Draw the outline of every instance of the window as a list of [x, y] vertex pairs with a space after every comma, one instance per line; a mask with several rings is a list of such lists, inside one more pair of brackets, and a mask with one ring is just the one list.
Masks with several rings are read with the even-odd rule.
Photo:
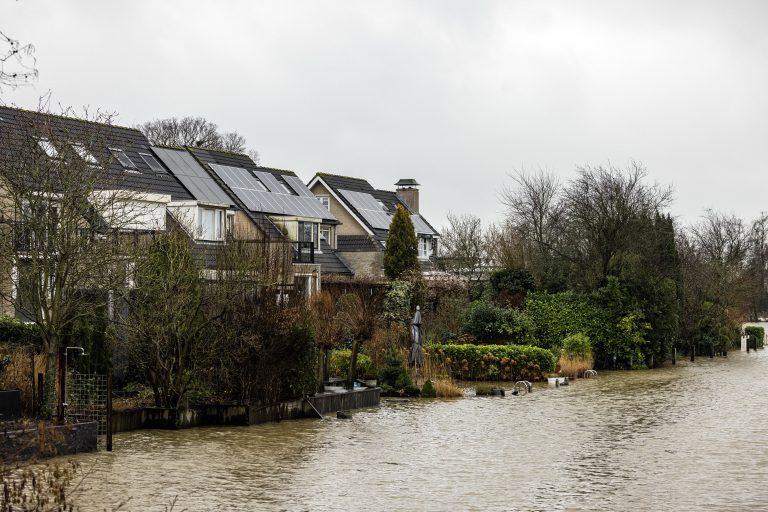
[[198, 227], [199, 235], [200, 240], [223, 240], [224, 218], [224, 212], [220, 210], [208, 208], [199, 208], [199, 223]]
[[320, 202], [326, 209], [330, 211], [330, 207], [329, 196], [317, 196], [317, 198]]
[[136, 169], [136, 165], [134, 163], [130, 158], [122, 149], [116, 148], [109, 148], [110, 151], [115, 158], [124, 168], [134, 170]]
[[280, 185], [287, 195], [295, 195], [294, 193], [285, 183], [279, 182]]
[[313, 224], [308, 222], [298, 222], [298, 241], [303, 242], [308, 242], [312, 241], [312, 228]]
[[226, 217], [226, 235], [231, 238], [234, 238], [235, 228], [234, 230], [235, 220], [235, 213], [228, 211]]
[[81, 159], [92, 165], [98, 165], [98, 161], [92, 153], [86, 148], [84, 144], [78, 143], [73, 143], [72, 147]]
[[431, 252], [431, 239], [423, 237], [419, 237], [418, 242], [419, 253], [418, 256], [421, 259], [429, 259]]
[[138, 153], [142, 159], [147, 165], [151, 170], [157, 173], [165, 173], [164, 169], [157, 159], [153, 155], [146, 153]]
[[321, 225], [320, 230], [320, 240], [323, 241], [332, 247], [333, 245], [331, 236], [331, 226], [325, 225]]
[[56, 148], [49, 139], [45, 138], [39, 138], [37, 141], [40, 148], [51, 158], [58, 158], [59, 154]]

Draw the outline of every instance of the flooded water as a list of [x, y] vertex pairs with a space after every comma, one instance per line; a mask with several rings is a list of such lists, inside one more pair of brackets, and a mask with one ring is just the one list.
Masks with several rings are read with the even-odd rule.
[[80, 456], [85, 471], [90, 471], [79, 492], [78, 501], [83, 511], [109, 510], [128, 499], [121, 510], [163, 510], [177, 496], [175, 510], [387, 511], [392, 510], [446, 511], [559, 510], [768, 510], [768, 354], [762, 350], [759, 354], [731, 353], [727, 359], [703, 358], [658, 370], [606, 374], [557, 389], [540, 385], [528, 396], [487, 397], [383, 403], [379, 408], [356, 412], [351, 420], [307, 420], [240, 428], [207, 428], [182, 431], [142, 431], [115, 436], [115, 452]]

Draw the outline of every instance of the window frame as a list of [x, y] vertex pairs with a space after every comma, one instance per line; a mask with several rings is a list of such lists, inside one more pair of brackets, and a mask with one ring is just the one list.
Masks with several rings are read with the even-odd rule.
[[[126, 152], [126, 151], [120, 148], [112, 147], [107, 147], [112, 155], [125, 170], [131, 171], [138, 172], [138, 169], [136, 165]], [[121, 159], [121, 155], [125, 158], [129, 165], [128, 165]]]
[[[225, 210], [217, 208], [203, 207], [198, 207], [197, 239], [203, 241], [221, 241], [224, 239], [225, 223], [224, 214], [225, 216]], [[213, 214], [211, 226], [206, 226], [208, 218], [206, 216], [207, 212]], [[208, 231], [207, 227], [210, 227], [210, 234]]]

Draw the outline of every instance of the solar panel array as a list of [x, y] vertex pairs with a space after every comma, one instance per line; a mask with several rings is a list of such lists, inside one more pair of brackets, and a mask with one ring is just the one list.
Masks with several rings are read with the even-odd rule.
[[220, 204], [233, 205], [232, 200], [228, 195], [198, 163], [193, 156], [186, 151], [153, 147], [152, 150], [181, 182], [189, 191], [196, 200], [201, 201]]
[[281, 194], [285, 194], [284, 189], [280, 185], [276, 178], [270, 173], [262, 171], [254, 171], [254, 173], [261, 182], [265, 184], [268, 190], [273, 193]]
[[301, 180], [301, 179], [295, 176], [283, 175], [283, 178], [295, 192], [301, 196], [315, 198], [315, 197]]
[[[319, 203], [315, 197], [297, 196], [289, 195], [280, 187], [280, 193], [264, 191], [260, 181], [247, 169], [215, 164], [211, 164], [211, 169], [226, 183], [249, 210], [273, 214], [290, 215], [316, 218], [332, 220], [336, 220], [334, 216]], [[275, 185], [279, 187], [279, 182], [273, 177]], [[266, 181], [267, 187], [271, 181]], [[257, 171], [260, 175], [263, 171]]]
[[388, 230], [391, 222], [391, 216], [373, 196], [368, 193], [339, 189], [339, 193], [350, 203], [372, 228]]
[[415, 229], [416, 233], [420, 234], [431, 235], [436, 235], [437, 233], [432, 229], [429, 226], [422, 217], [418, 214], [411, 215], [411, 219]]

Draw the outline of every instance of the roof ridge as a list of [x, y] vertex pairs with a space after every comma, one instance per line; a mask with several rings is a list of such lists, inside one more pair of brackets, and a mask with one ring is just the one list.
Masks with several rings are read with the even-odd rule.
[[228, 150], [206, 147], [186, 145], [182, 148], [190, 150], [201, 150], [208, 151], [230, 155], [244, 156], [248, 158], [252, 161], [247, 154]]
[[323, 176], [340, 178], [349, 179], [360, 181], [370, 184], [366, 179], [343, 175], [325, 172], [317, 172], [316, 175], [319, 176], [323, 177]]
[[62, 114], [57, 114], [50, 112], [34, 110], [17, 107], [11, 107], [3, 104], [0, 108], [3, 108], [29, 114], [69, 120], [74, 121], [107, 127], [124, 129], [134, 131], [144, 135], [138, 127], [131, 127], [119, 124], [95, 121]]

